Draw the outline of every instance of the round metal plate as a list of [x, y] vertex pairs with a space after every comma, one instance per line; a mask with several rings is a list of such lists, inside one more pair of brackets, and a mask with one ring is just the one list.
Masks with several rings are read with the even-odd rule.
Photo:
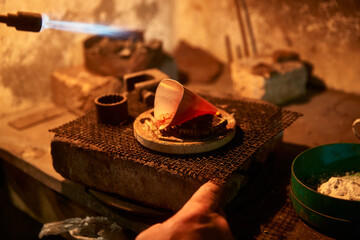
[[134, 134], [136, 139], [144, 146], [155, 151], [172, 154], [189, 154], [200, 153], [209, 151], [214, 150], [223, 146], [232, 140], [235, 135], [236, 122], [234, 116], [222, 110], [219, 110], [223, 118], [225, 118], [228, 122], [227, 127], [228, 131], [222, 135], [211, 138], [191, 140], [185, 140], [173, 137], [165, 137], [161, 135], [154, 123], [155, 121], [153, 114], [153, 109], [152, 109], [145, 112], [138, 116], [134, 122]]

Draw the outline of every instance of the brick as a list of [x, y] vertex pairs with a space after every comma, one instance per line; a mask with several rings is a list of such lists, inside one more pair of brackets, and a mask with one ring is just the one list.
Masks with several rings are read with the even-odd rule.
[[81, 115], [89, 111], [94, 109], [94, 99], [101, 95], [118, 92], [122, 86], [122, 83], [117, 78], [110, 76], [102, 76], [91, 73], [82, 66], [75, 66], [54, 71], [51, 78], [51, 90], [53, 102], [68, 109], [77, 114]]

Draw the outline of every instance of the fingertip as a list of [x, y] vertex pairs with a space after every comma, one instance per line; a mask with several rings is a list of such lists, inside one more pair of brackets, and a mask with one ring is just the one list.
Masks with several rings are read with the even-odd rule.
[[223, 190], [222, 186], [212, 181], [208, 181], [199, 188], [194, 194], [186, 205], [189, 205], [199, 203], [205, 208], [212, 210], [213, 210], [217, 209], [221, 195]]
[[207, 182], [200, 187], [200, 188], [204, 188], [208, 191], [210, 191], [216, 193], [221, 193], [222, 189], [223, 189], [222, 185], [211, 180]]

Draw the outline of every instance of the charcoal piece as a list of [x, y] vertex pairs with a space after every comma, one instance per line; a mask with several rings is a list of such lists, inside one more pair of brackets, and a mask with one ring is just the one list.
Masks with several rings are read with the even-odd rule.
[[173, 136], [182, 139], [190, 139], [209, 138], [225, 134], [227, 130], [226, 126], [228, 122], [220, 116], [214, 116], [210, 114], [206, 114], [201, 116], [194, 118], [182, 124], [168, 127], [164, 129], [160, 130], [161, 134], [164, 136]]

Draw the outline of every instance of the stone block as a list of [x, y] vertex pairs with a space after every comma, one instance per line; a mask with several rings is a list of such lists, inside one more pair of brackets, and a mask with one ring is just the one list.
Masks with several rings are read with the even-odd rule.
[[293, 100], [305, 94], [306, 92], [306, 85], [308, 74], [305, 65], [300, 61], [293, 60], [278, 62], [273, 62], [271, 58], [261, 58], [257, 59], [251, 59], [234, 62], [231, 66], [231, 76], [235, 94], [244, 97], [259, 99], [267, 101], [277, 105], [283, 104]]
[[[179, 210], [199, 187], [207, 180], [195, 178], [188, 175], [181, 174], [175, 171], [172, 172], [157, 170], [150, 165], [144, 165], [134, 161], [126, 159], [126, 157], [113, 158], [106, 154], [98, 151], [97, 147], [89, 146], [85, 146], [78, 142], [70, 141], [60, 137], [55, 136], [51, 143], [51, 153], [55, 170], [66, 178], [104, 192], [115, 193], [122, 199], [128, 199], [128, 201], [153, 208], [164, 209], [175, 211]], [[235, 197], [239, 190], [243, 188], [247, 182], [251, 165], [253, 161], [264, 162], [269, 154], [282, 139], [282, 133], [271, 139], [250, 158], [246, 161], [242, 167], [230, 175], [226, 181], [222, 203], [223, 207], [230, 203]]]
[[51, 87], [52, 99], [54, 103], [64, 107], [77, 114], [81, 115], [91, 110], [95, 109], [94, 104], [94, 99], [99, 96], [120, 91], [122, 84], [120, 80], [115, 77], [109, 76], [102, 76], [91, 73], [82, 66], [74, 66], [76, 67], [71, 67], [54, 71], [51, 78]]

